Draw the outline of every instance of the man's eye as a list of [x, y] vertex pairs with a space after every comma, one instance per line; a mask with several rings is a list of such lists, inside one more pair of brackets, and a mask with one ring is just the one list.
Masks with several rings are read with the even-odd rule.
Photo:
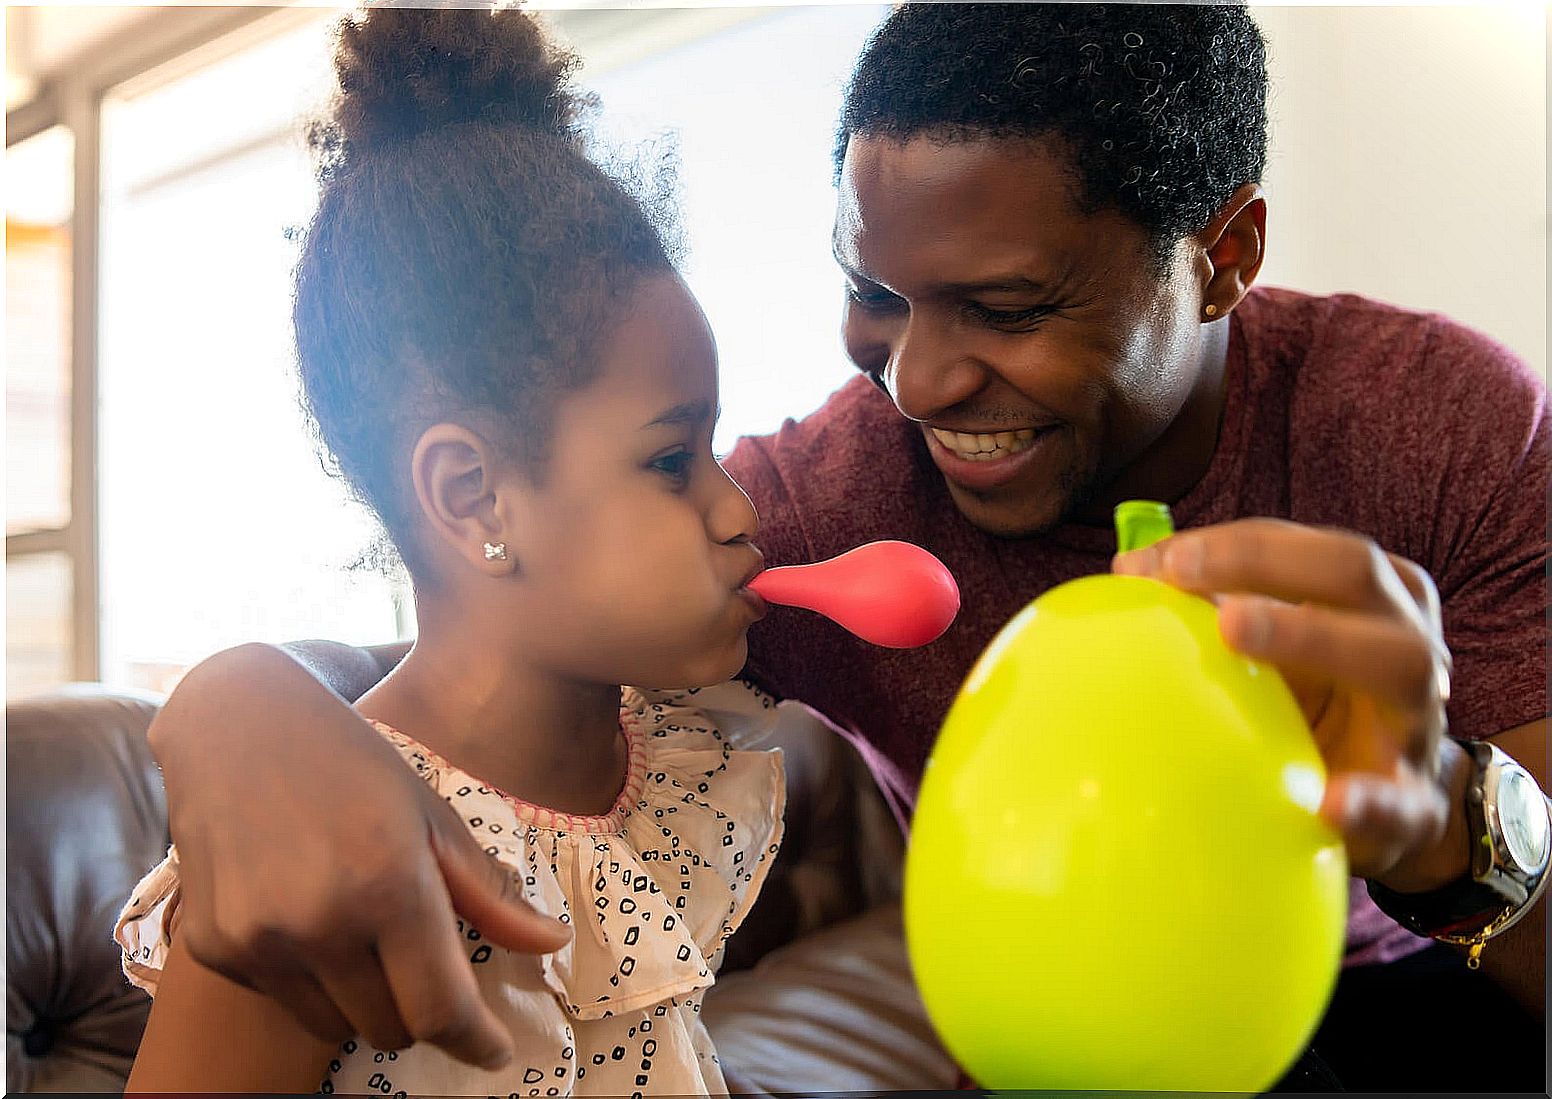
[[972, 302], [968, 302], [965, 308], [967, 313], [978, 322], [1014, 331], [1027, 331], [1032, 329], [1053, 312], [1053, 307], [1045, 305], [1039, 305], [1017, 309], [998, 309]]
[[885, 312], [905, 307], [904, 299], [886, 290], [879, 288], [864, 291], [848, 283], [846, 290], [848, 300], [853, 304], [867, 311], [874, 312]]
[[689, 450], [680, 450], [656, 458], [650, 464], [650, 468], [661, 473], [681, 484], [688, 481], [694, 457]]

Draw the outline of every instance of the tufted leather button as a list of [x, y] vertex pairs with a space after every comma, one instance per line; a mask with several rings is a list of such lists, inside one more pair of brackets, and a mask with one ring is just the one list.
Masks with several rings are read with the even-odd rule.
[[39, 1021], [22, 1035], [22, 1044], [24, 1052], [30, 1057], [41, 1057], [49, 1053], [54, 1044], [55, 1032], [51, 1024]]

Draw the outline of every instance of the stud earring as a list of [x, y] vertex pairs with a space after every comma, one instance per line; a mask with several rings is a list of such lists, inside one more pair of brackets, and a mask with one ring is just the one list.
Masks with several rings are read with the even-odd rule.
[[1209, 318], [1215, 317], [1218, 312], [1218, 307], [1214, 304], [1210, 303], [1204, 306], [1203, 311], [1204, 315]]
[[507, 549], [504, 542], [485, 542], [483, 546], [484, 556], [487, 561], [503, 561], [507, 559]]

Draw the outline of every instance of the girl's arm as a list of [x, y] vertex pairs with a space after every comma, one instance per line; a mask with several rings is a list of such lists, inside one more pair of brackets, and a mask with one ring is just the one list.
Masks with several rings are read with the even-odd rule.
[[237, 1092], [304, 1093], [316, 1091], [338, 1046], [313, 1037], [276, 1003], [202, 967], [189, 956], [180, 936], [174, 938], [144, 1034], [125, 1092]]

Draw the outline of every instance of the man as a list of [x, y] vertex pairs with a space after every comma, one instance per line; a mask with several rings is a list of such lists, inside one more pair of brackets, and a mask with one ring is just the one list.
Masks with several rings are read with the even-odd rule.
[[[1128, 497], [1169, 501], [1182, 534], [1114, 564], [1216, 597], [1227, 642], [1284, 670], [1309, 719], [1331, 773], [1323, 812], [1341, 831], [1357, 878], [1344, 976], [1315, 1048], [1348, 1088], [1529, 1088], [1541, 1071], [1540, 1029], [1444, 948], [1399, 927], [1468, 940], [1484, 971], [1538, 1015], [1544, 990], [1544, 905], [1534, 903], [1544, 870], [1520, 867], [1520, 899], [1471, 878], [1471, 850], [1486, 837], [1467, 792], [1511, 764], [1478, 758], [1456, 740], [1491, 740], [1545, 784], [1544, 503], [1551, 450], [1542, 385], [1503, 348], [1446, 320], [1367, 302], [1252, 289], [1266, 248], [1264, 49], [1241, 7], [910, 5], [892, 14], [863, 52], [847, 94], [837, 155], [836, 258], [850, 282], [843, 339], [861, 374], [807, 420], [740, 444], [725, 464], [757, 503], [768, 564], [821, 559], [875, 538], [902, 538], [931, 548], [958, 577], [965, 603], [953, 629], [923, 651], [879, 651], [810, 616], [776, 612], [752, 632], [748, 676], [776, 694], [814, 705], [855, 742], [904, 821], [940, 720], [974, 658], [1017, 609], [1058, 582], [1111, 567], [1110, 509]], [[188, 675], [153, 728], [186, 879], [182, 932], [199, 960], [275, 995], [320, 1032], [437, 1041], [474, 1060], [497, 1053], [501, 1042], [456, 950], [425, 937], [455, 906], [491, 937], [520, 950], [553, 948], [557, 933], [503, 897], [504, 878], [353, 715], [283, 652], [253, 645], [214, 658]], [[1458, 1042], [1414, 1043], [1422, 1025], [1467, 1026], [1490, 1011], [1494, 1026], [1523, 1026], [1489, 1058]], [[312, 650], [313, 672], [355, 694], [383, 671], [362, 652]], [[1515, 808], [1520, 826], [1545, 828], [1545, 802]]]

